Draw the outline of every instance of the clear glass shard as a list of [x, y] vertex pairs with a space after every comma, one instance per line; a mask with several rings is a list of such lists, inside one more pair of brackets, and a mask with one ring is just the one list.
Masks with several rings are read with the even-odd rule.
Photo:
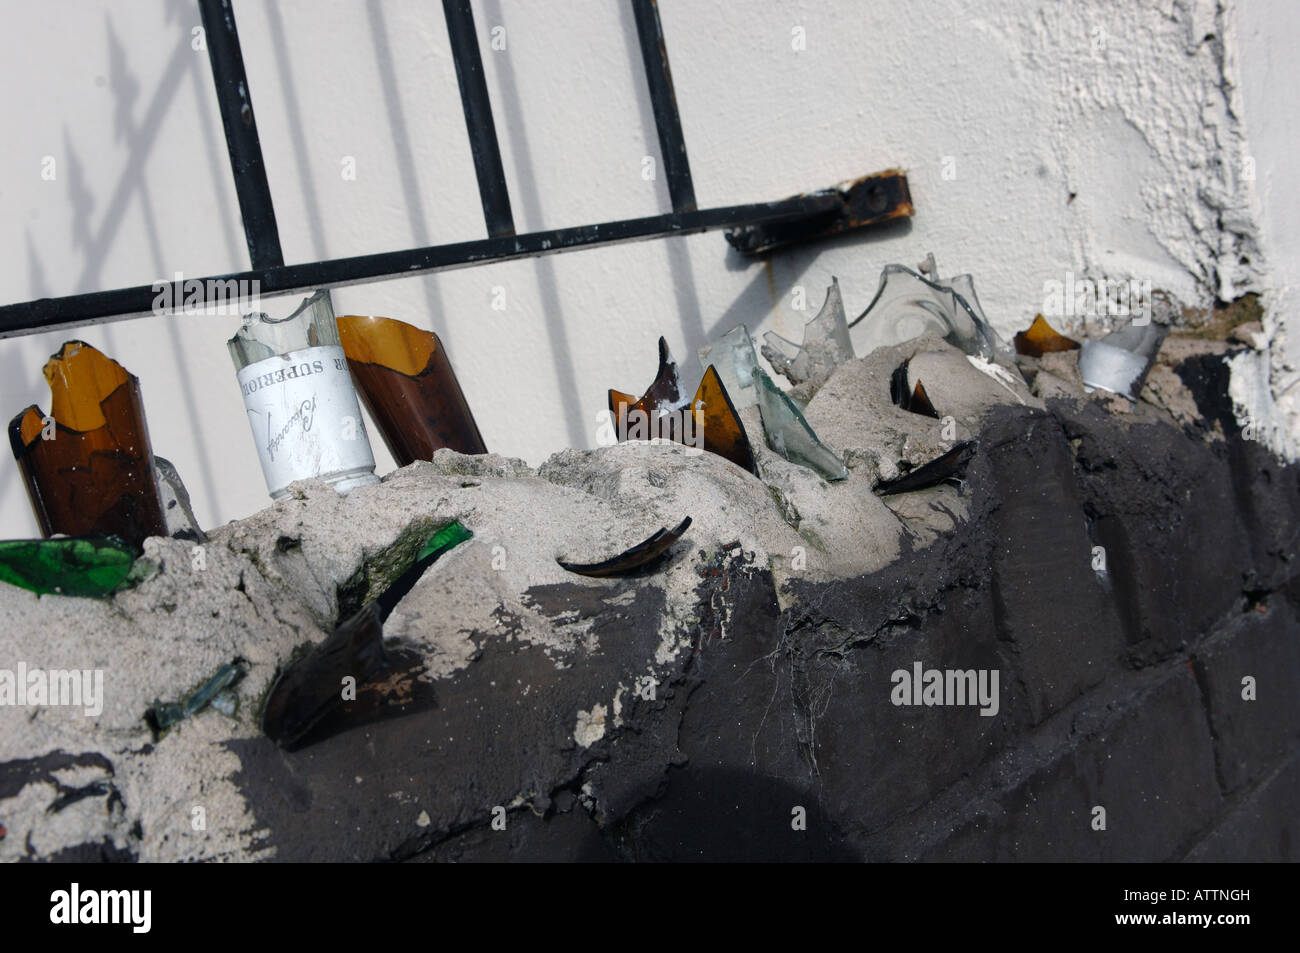
[[726, 382], [723, 369], [735, 380], [735, 389], [729, 391], [737, 396], [736, 407], [758, 404], [765, 437], [769, 447], [790, 461], [812, 469], [831, 481], [845, 479], [848, 473], [845, 464], [819, 440], [795, 403], [760, 367], [746, 326], [738, 325], [717, 341], [700, 351], [701, 361], [710, 360]]
[[754, 387], [754, 375], [758, 367], [751, 339], [745, 325], [738, 325], [721, 338], [699, 349], [698, 354], [701, 367], [713, 366], [738, 411], [757, 404], [757, 392]]
[[1079, 360], [1079, 372], [1086, 390], [1100, 389], [1120, 394], [1135, 401], [1139, 396], [1147, 373], [1153, 363], [1166, 332], [1164, 327], [1147, 319], [1140, 325], [1131, 322], [1100, 340], [1087, 340], [1081, 344]]
[[165, 458], [154, 455], [154, 475], [169, 534], [174, 538], [188, 539], [200, 543], [205, 542], [207, 538], [193, 512], [191, 498], [175, 465]]
[[274, 500], [286, 499], [291, 481], [314, 478], [323, 479], [343, 494], [358, 486], [380, 482], [373, 472], [375, 465], [328, 291], [322, 290], [307, 298], [289, 316], [275, 320], [265, 313], [245, 314], [241, 329], [226, 343], [236, 370], [253, 437], [270, 494]]
[[775, 370], [796, 385], [808, 383], [814, 390], [821, 386], [839, 364], [852, 359], [854, 355], [840, 289], [836, 278], [832, 278], [832, 284], [828, 287], [824, 303], [817, 315], [806, 325], [802, 345], [798, 346], [771, 331], [764, 335], [763, 355], [771, 364]]
[[961, 276], [950, 284], [934, 283], [903, 265], [888, 265], [883, 269], [879, 288], [875, 297], [865, 311], [848, 326], [855, 351], [864, 356], [881, 347], [895, 345], [932, 331], [970, 355], [991, 359], [996, 351], [1005, 351], [1005, 347], [985, 318], [977, 301], [973, 306], [965, 295], [974, 298], [973, 283], [968, 275]]
[[758, 369], [758, 384], [759, 406], [766, 438], [771, 448], [792, 462], [809, 467], [830, 481], [844, 480], [849, 474], [846, 465], [821, 442], [796, 405], [771, 379], [765, 372]]

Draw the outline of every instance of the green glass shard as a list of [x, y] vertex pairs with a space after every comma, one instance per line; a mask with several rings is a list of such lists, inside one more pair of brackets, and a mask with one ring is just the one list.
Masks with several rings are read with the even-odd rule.
[[[245, 663], [238, 659], [231, 663], [222, 666], [215, 674], [179, 703], [167, 703], [157, 702], [146, 711], [145, 719], [157, 737], [179, 722], [201, 711], [246, 675]], [[223, 703], [220, 710], [233, 707]]]
[[[441, 555], [473, 536], [472, 532], [457, 520], [438, 530], [427, 541], [415, 560], [383, 593], [338, 625], [329, 637], [278, 674], [268, 694], [261, 715], [262, 730], [276, 742], [291, 750], [352, 726], [404, 711], [413, 703], [417, 708], [434, 702], [414, 681], [424, 666], [419, 656], [406, 652], [387, 652], [383, 644], [383, 624], [395, 607]], [[357, 695], [352, 700], [342, 699], [338, 687], [345, 676], [356, 679]], [[405, 683], [412, 687], [413, 699], [398, 685]]]
[[770, 448], [792, 462], [812, 469], [830, 481], [846, 479], [848, 472], [846, 465], [820, 441], [793, 400], [775, 384], [758, 363], [752, 340], [745, 325], [739, 325], [700, 352], [701, 363], [712, 362], [737, 407], [759, 406], [765, 437]]
[[150, 575], [156, 567], [149, 560], [137, 559], [139, 553], [116, 536], [106, 534], [45, 539], [0, 541], [0, 580], [43, 595], [52, 594], [96, 598], [104, 597], [133, 585]]
[[454, 521], [436, 532], [428, 539], [416, 557], [417, 561], [436, 553], [440, 554], [471, 538], [474, 534], [458, 521]]

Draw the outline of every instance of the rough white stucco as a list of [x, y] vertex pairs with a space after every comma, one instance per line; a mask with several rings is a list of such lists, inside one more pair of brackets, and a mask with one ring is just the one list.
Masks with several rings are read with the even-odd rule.
[[1265, 330], [1272, 342], [1267, 354], [1242, 354], [1234, 361], [1231, 393], [1241, 417], [1253, 421], [1272, 448], [1294, 459], [1300, 456], [1300, 335], [1294, 315], [1300, 306], [1300, 195], [1294, 159], [1296, 131], [1300, 126], [1300, 106], [1294, 94], [1297, 66], [1293, 51], [1295, 38], [1300, 37], [1300, 4], [1283, 0], [1255, 0], [1239, 5], [1237, 82], [1248, 139], [1245, 167], [1252, 170], [1257, 219], [1270, 272], [1264, 286]]
[[[883, 264], [915, 264], [933, 250], [943, 274], [974, 273], [984, 307], [1004, 336], [1024, 327], [1042, 307], [1044, 282], [1075, 275], [1146, 279], [1193, 305], [1263, 291], [1276, 344], [1254, 388], [1243, 370], [1235, 387], [1296, 432], [1298, 338], [1284, 332], [1297, 281], [1296, 190], [1286, 154], [1296, 67], [1284, 39], [1296, 35], [1293, 3], [976, 1], [706, 3], [661, 0], [661, 11], [700, 207], [773, 199], [897, 165], [907, 169], [918, 213], [910, 225], [780, 255], [768, 266], [739, 259], [716, 232], [338, 290], [337, 313], [378, 313], [434, 328], [443, 337], [490, 449], [537, 463], [563, 446], [592, 447], [607, 387], [639, 392], [655, 373], [655, 338], [662, 332], [689, 374], [697, 347], [740, 322], [797, 339], [834, 274], [854, 315], [871, 299]], [[13, 49], [0, 67], [8, 98], [9, 146], [0, 157], [2, 300], [13, 301], [144, 283], [181, 271], [194, 278], [248, 267], [205, 51], [191, 49], [198, 14], [192, 2], [51, 0], [8, 10]], [[441, 12], [424, 1], [236, 3], [235, 7], [286, 258], [290, 262], [482, 237], [483, 225]], [[627, 6], [602, 0], [475, 0], [474, 9], [519, 231], [652, 214], [669, 208], [663, 177], [644, 179], [644, 157], [659, 154]], [[0, 343], [0, 412], [49, 402], [39, 368], [64, 339], [79, 335], [140, 375], [155, 451], [177, 463], [205, 526], [248, 514], [268, 502], [224, 342], [239, 322], [233, 317], [146, 318]], [[32, 535], [36, 528], [14, 466], [0, 469], [0, 536]], [[491, 29], [505, 27], [506, 50], [492, 50]], [[40, 177], [45, 156], [56, 160], [55, 180]], [[505, 291], [506, 311], [491, 309], [495, 289]], [[790, 307], [802, 286], [810, 312]], [[377, 444], [378, 473], [393, 465]]]

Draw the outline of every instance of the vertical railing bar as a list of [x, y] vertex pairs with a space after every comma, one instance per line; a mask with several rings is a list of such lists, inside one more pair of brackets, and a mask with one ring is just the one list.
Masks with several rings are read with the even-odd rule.
[[689, 164], [656, 0], [630, 0], [638, 34], [671, 202], [675, 212], [695, 211], [697, 207]]
[[251, 102], [251, 97], [230, 0], [198, 0], [199, 8], [251, 262], [254, 271], [284, 265], [274, 210]]
[[443, 6], [487, 229], [490, 238], [511, 236], [515, 234], [510, 201], [489, 99], [472, 11], [468, 0], [443, 0]]

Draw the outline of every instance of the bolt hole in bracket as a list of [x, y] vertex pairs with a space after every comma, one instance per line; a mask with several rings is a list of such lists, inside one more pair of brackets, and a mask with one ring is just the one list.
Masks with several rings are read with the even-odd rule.
[[728, 231], [725, 238], [740, 253], [747, 256], [761, 256], [781, 248], [804, 244], [839, 234], [912, 216], [914, 209], [906, 176], [901, 170], [892, 169], [862, 177], [816, 193], [805, 193], [810, 196], [832, 195], [840, 201], [832, 210], [794, 219], [748, 225]]

